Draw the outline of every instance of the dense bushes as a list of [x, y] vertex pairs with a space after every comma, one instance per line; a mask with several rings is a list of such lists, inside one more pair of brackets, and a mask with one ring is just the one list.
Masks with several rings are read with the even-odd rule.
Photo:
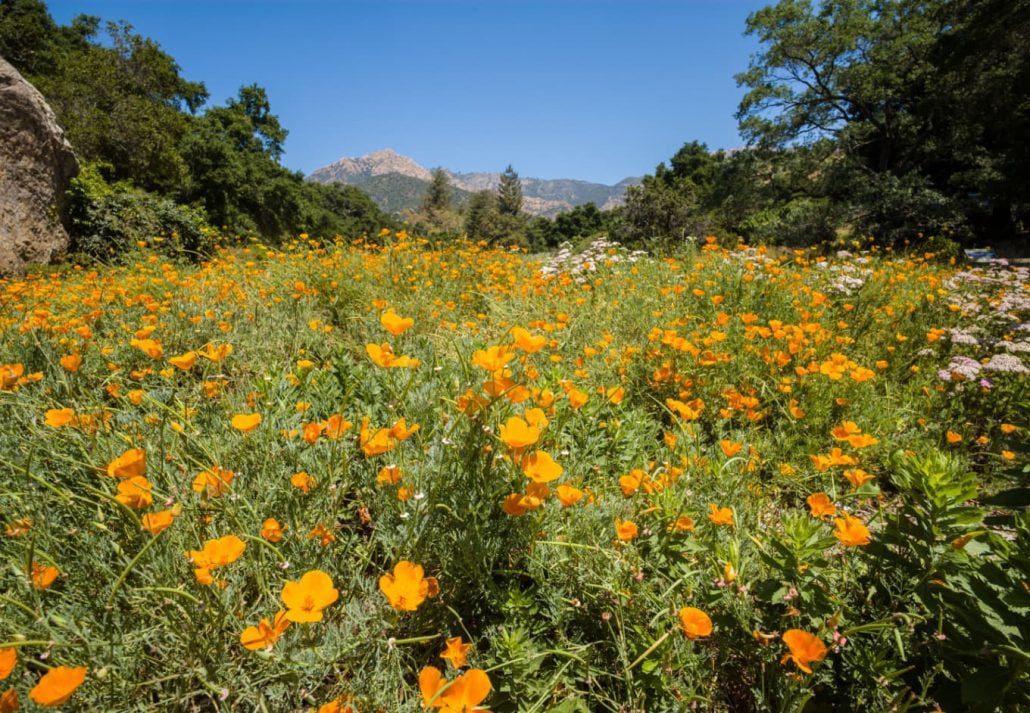
[[73, 237], [72, 250], [99, 260], [117, 259], [145, 243], [151, 244], [164, 254], [174, 257], [196, 258], [209, 254], [215, 245], [215, 232], [207, 226], [204, 211], [200, 208], [179, 204], [168, 198], [134, 188], [127, 182], [107, 183], [102, 174], [102, 167], [91, 164], [84, 167], [79, 176], [73, 180], [69, 193], [69, 216]]

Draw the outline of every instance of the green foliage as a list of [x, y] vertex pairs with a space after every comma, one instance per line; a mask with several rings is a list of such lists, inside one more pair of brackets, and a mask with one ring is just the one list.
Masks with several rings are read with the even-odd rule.
[[215, 246], [215, 233], [207, 226], [204, 211], [194, 207], [178, 204], [167, 198], [135, 188], [126, 182], [107, 183], [102, 174], [102, 166], [87, 164], [73, 181], [69, 191], [69, 217], [73, 238], [72, 251], [103, 261], [116, 261], [135, 251], [143, 244], [152, 245], [160, 252], [171, 257], [183, 257], [195, 260], [210, 254]]
[[1030, 1], [950, 2], [943, 0], [827, 0], [814, 6], [807, 0], [784, 0], [750, 15], [746, 29], [763, 44], [747, 71], [738, 75], [738, 82], [748, 90], [737, 111], [742, 132], [753, 145], [782, 147], [830, 138], [841, 156], [835, 188], [838, 200], [850, 208], [849, 222], [859, 231], [889, 243], [946, 230], [957, 236], [968, 220], [981, 236], [1011, 235], [1028, 229], [1026, 137], [1030, 131], [1030, 116], [1025, 109], [1030, 93]]
[[491, 191], [478, 191], [471, 196], [466, 206], [464, 222], [465, 233], [470, 240], [483, 241], [489, 244], [527, 244], [524, 231], [525, 221], [523, 216], [502, 212], [499, 207], [500, 201], [498, 193]]
[[510, 164], [501, 175], [497, 199], [497, 211], [502, 215], [517, 217], [521, 214], [523, 206], [523, 194], [521, 181], [518, 174]]
[[355, 190], [309, 186], [300, 174], [289, 171], [279, 163], [287, 133], [272, 110], [266, 91], [255, 84], [241, 87], [237, 96], [196, 116], [208, 96], [203, 84], [182, 78], [178, 64], [152, 40], [134, 33], [128, 23], [107, 23], [102, 37], [100, 18], [79, 15], [67, 28], [55, 24], [41, 0], [0, 0], [0, 52], [30, 79], [49, 101], [80, 159], [106, 166], [107, 177], [115, 183], [108, 192], [94, 190], [99, 174], [76, 185], [74, 198], [80, 206], [72, 230], [84, 252], [105, 258], [144, 237], [166, 233], [183, 235], [183, 244], [169, 251], [205, 251], [205, 242], [194, 229], [206, 220], [228, 234], [259, 236], [271, 242], [299, 232], [330, 238], [337, 234], [359, 237], [395, 223]]

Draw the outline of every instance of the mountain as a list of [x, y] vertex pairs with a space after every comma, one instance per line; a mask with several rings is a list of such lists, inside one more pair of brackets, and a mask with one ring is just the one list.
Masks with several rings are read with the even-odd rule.
[[[431, 178], [431, 172], [410, 158], [399, 154], [391, 149], [383, 149], [360, 157], [346, 157], [314, 171], [308, 176], [308, 180], [324, 183], [336, 182], [355, 185], [366, 191], [382, 209], [396, 213], [417, 209]], [[609, 209], [621, 204], [628, 186], [639, 184], [640, 178], [627, 178], [614, 185], [609, 185], [574, 179], [543, 179], [522, 177], [524, 208], [528, 214], [552, 217], [576, 206], [591, 202], [603, 209]], [[472, 192], [496, 189], [500, 179], [500, 173], [479, 172], [465, 173], [445, 169], [454, 189], [456, 202], [462, 203]]]

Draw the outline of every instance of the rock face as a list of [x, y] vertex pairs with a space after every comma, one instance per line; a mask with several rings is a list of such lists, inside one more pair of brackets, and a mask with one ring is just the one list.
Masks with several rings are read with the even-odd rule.
[[0, 276], [21, 274], [28, 263], [48, 263], [66, 251], [70, 239], [61, 221], [68, 182], [78, 173], [78, 164], [71, 147], [42, 95], [7, 62], [0, 57]]

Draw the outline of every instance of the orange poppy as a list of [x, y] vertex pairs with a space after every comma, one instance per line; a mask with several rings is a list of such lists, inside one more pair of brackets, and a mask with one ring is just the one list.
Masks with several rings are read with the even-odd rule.
[[711, 635], [713, 627], [711, 619], [706, 613], [699, 609], [692, 607], [684, 607], [679, 610], [679, 616], [681, 627], [688, 639], [694, 639], [707, 637]]
[[50, 670], [42, 676], [35, 686], [30, 690], [29, 696], [32, 701], [43, 707], [54, 707], [62, 705], [67, 702], [84, 681], [88, 671], [87, 667], [76, 667], [58, 666]]
[[444, 713], [465, 713], [476, 710], [489, 695], [492, 685], [487, 673], [479, 669], [471, 669], [448, 683], [437, 668], [430, 666], [422, 669], [419, 675], [419, 684], [424, 707], [441, 709]]
[[811, 674], [812, 670], [810, 664], [822, 661], [827, 654], [827, 647], [818, 637], [808, 632], [798, 629], [789, 629], [782, 635], [782, 639], [789, 649], [789, 653], [784, 655], [780, 662], [793, 661], [799, 669], [807, 674]]
[[818, 492], [808, 496], [806, 500], [812, 516], [821, 519], [837, 515], [837, 508], [832, 502], [827, 494], [822, 492]]
[[471, 644], [463, 642], [462, 638], [459, 636], [446, 639], [446, 649], [440, 654], [440, 658], [448, 660], [454, 668], [459, 669], [466, 665], [467, 655], [472, 648]]
[[862, 546], [870, 543], [870, 531], [861, 520], [845, 513], [842, 517], [834, 520], [835, 528], [834, 535], [844, 546]]
[[248, 433], [256, 429], [262, 423], [262, 415], [259, 413], [254, 413], [250, 414], [238, 414], [233, 416], [231, 420], [231, 424], [233, 428], [243, 433]]
[[280, 541], [284, 535], [287, 525], [282, 525], [274, 518], [268, 518], [263, 522], [260, 534], [262, 538], [270, 542], [276, 543]]
[[733, 510], [728, 507], [721, 507], [715, 504], [709, 504], [709, 509], [708, 518], [713, 524], [717, 525], [732, 526], [734, 523], [734, 517]]
[[127, 451], [123, 453], [108, 464], [107, 471], [108, 476], [126, 479], [144, 475], [146, 467], [146, 454], [144, 450], [136, 448]]
[[299, 623], [308, 623], [321, 621], [323, 617], [323, 610], [338, 600], [339, 592], [333, 585], [332, 580], [328, 574], [319, 570], [312, 570], [304, 574], [299, 581], [290, 581], [285, 584], [281, 593], [281, 597], [287, 608], [285, 616], [289, 621]]
[[257, 626], [248, 627], [241, 633], [240, 642], [243, 647], [249, 650], [257, 650], [269, 648], [279, 639], [289, 626], [290, 622], [286, 617], [284, 611], [280, 610], [271, 624], [266, 618], [262, 618]]
[[421, 565], [404, 560], [397, 563], [394, 568], [392, 573], [388, 573], [380, 577], [379, 582], [380, 589], [394, 609], [401, 611], [415, 611], [427, 597], [435, 596], [439, 589], [437, 581], [434, 577], [424, 577], [424, 571]]

